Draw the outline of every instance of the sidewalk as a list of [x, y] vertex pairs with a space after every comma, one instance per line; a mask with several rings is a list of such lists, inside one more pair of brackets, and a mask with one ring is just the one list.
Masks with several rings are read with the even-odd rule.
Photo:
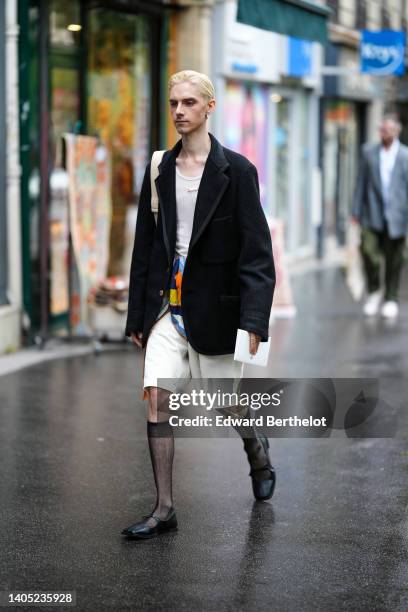
[[74, 340], [71, 342], [66, 342], [62, 339], [54, 338], [47, 342], [44, 348], [34, 346], [20, 350], [10, 354], [0, 355], [0, 377], [31, 366], [56, 359], [75, 357], [89, 354], [109, 351], [113, 350], [122, 350], [126, 347], [126, 343], [96, 343], [91, 340], [85, 342], [77, 342]]
[[[277, 471], [277, 487], [272, 501], [260, 504], [253, 499], [246, 460], [240, 439], [175, 439], [174, 494], [180, 531], [153, 540], [138, 542], [123, 541], [120, 531], [153, 508], [155, 496], [145, 429], [145, 406], [141, 400], [141, 356], [136, 347], [104, 352], [97, 358], [91, 353], [40, 362], [0, 378], [0, 403], [2, 410], [0, 433], [2, 512], [2, 553], [0, 564], [3, 590], [76, 590], [78, 610], [203, 610], [280, 612], [354, 610], [372, 612], [405, 612], [408, 607], [407, 485], [408, 459], [407, 365], [408, 297], [405, 283], [401, 318], [392, 326], [379, 319], [367, 321], [344, 287], [340, 271], [335, 268], [296, 276], [292, 281], [298, 312], [297, 319], [276, 321], [271, 329], [272, 351], [267, 375], [276, 377], [325, 376], [379, 377], [391, 409], [376, 416], [385, 426], [391, 417], [399, 413], [399, 428], [395, 438], [271, 438], [271, 459]], [[266, 376], [253, 368], [248, 376]]]

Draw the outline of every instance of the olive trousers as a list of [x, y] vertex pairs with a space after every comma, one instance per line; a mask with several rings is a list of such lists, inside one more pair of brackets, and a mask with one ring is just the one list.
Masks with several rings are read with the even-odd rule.
[[397, 301], [400, 282], [400, 278], [405, 258], [405, 237], [391, 238], [389, 235], [386, 223], [384, 231], [378, 231], [367, 228], [362, 228], [361, 237], [361, 246], [360, 248], [365, 272], [368, 292], [370, 293], [378, 291], [381, 287], [381, 264], [383, 260], [385, 264], [385, 293], [384, 297], [386, 301]]

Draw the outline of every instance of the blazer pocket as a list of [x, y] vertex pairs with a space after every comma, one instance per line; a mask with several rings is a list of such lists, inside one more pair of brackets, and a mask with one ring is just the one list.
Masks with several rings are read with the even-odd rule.
[[232, 218], [232, 215], [229, 215], [225, 216], [216, 218], [218, 217], [213, 217], [211, 221], [213, 223], [217, 222], [224, 221], [228, 220]]

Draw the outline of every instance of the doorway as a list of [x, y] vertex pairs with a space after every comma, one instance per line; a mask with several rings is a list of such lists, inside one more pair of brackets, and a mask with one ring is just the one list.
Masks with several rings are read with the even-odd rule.
[[364, 139], [365, 107], [356, 103], [342, 100], [326, 100], [324, 116], [324, 154], [323, 158], [324, 176], [325, 237], [331, 242], [341, 246], [345, 244], [347, 226], [351, 212], [359, 159], [359, 150]]
[[286, 253], [291, 256], [301, 257], [309, 255], [313, 249], [313, 241], [311, 211], [311, 185], [312, 163], [311, 138], [312, 108], [309, 94], [299, 89], [273, 89], [270, 95], [271, 113], [271, 158], [272, 170], [270, 174], [269, 188], [271, 195], [270, 209], [273, 216], [283, 221]]

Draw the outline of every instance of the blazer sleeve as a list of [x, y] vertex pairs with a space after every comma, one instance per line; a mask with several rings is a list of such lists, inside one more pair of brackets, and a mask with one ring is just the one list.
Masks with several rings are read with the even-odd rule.
[[132, 255], [130, 271], [128, 312], [125, 333], [128, 337], [133, 332], [135, 333], [143, 330], [147, 280], [148, 274], [150, 255], [156, 226], [154, 216], [151, 210], [150, 162], [146, 168], [141, 190], [139, 201], [134, 243]]
[[352, 212], [353, 215], [356, 219], [361, 220], [364, 205], [366, 188], [367, 178], [367, 162], [365, 148], [363, 147], [361, 155], [353, 201]]
[[240, 313], [240, 328], [249, 332], [253, 332], [261, 336], [261, 341], [267, 341], [268, 337], [269, 321], [276, 279], [270, 232], [264, 212], [260, 201], [258, 176], [256, 167], [251, 163], [245, 171], [241, 173], [238, 185], [238, 216], [241, 245], [239, 260], [240, 297], [241, 308]]

